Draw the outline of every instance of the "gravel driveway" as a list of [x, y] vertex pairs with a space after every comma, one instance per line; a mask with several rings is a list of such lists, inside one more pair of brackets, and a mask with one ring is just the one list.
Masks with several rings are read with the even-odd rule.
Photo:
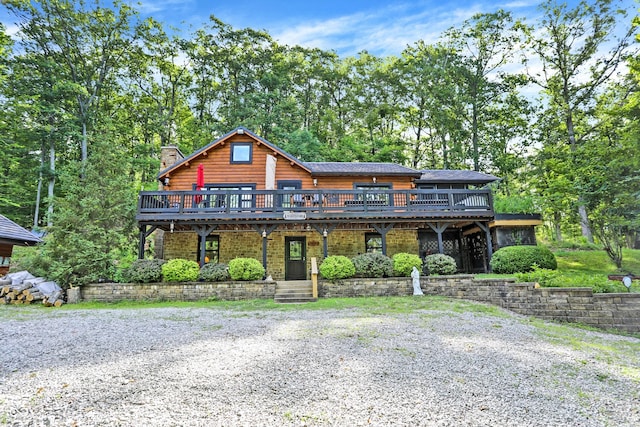
[[0, 307], [0, 425], [123, 426], [226, 426], [334, 425], [347, 426], [640, 426], [640, 340], [544, 323], [496, 310], [415, 310], [408, 313], [370, 312], [360, 309], [239, 311], [217, 308], [159, 308], [80, 310], [35, 309], [24, 307]]

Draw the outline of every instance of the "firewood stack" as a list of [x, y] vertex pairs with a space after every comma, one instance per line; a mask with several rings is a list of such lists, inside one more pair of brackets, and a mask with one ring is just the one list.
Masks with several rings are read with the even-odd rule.
[[64, 304], [64, 292], [55, 282], [49, 281], [41, 277], [36, 277], [25, 271], [12, 273], [0, 279], [0, 305], [9, 304], [14, 304], [18, 305], [23, 304], [41, 303], [48, 307], [52, 306], [59, 307]]

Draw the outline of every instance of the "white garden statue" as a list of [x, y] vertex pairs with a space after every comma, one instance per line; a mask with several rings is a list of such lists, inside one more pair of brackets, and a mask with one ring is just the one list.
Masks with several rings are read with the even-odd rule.
[[420, 282], [420, 273], [416, 267], [414, 266], [411, 274], [413, 285], [413, 294], [414, 296], [419, 295], [424, 295], [421, 289]]

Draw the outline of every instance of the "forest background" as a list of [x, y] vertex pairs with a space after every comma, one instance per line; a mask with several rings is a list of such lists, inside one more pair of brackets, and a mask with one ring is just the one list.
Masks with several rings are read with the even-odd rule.
[[160, 146], [174, 144], [188, 154], [238, 126], [244, 126], [304, 161], [359, 161], [394, 162], [420, 169], [469, 169], [494, 174], [502, 179], [493, 187], [496, 212], [543, 213], [542, 238], [559, 242], [567, 240], [601, 244], [620, 268], [623, 247], [636, 245], [640, 228], [640, 108], [637, 10], [625, 10], [617, 0], [583, 1], [573, 6], [551, 0], [539, 5], [539, 17], [532, 23], [505, 10], [477, 15], [444, 33], [436, 44], [417, 39], [398, 55], [380, 57], [364, 52], [342, 58], [334, 51], [279, 44], [266, 31], [233, 28], [212, 15], [208, 23], [186, 35], [150, 18], [142, 19], [135, 7], [121, 1], [1, 0], [16, 21], [20, 31], [11, 36], [0, 26], [0, 172], [0, 212], [25, 227], [46, 230], [48, 236], [33, 258], [64, 283], [77, 284], [112, 275], [117, 265], [134, 256], [136, 244], [135, 208], [139, 189], [156, 189]]

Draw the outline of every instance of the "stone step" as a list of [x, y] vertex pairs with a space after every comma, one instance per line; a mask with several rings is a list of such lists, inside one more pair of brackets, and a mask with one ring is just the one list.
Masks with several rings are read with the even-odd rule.
[[317, 301], [317, 298], [313, 298], [313, 293], [312, 282], [307, 280], [302, 281], [285, 281], [277, 283], [274, 301], [278, 303], [304, 303]]

